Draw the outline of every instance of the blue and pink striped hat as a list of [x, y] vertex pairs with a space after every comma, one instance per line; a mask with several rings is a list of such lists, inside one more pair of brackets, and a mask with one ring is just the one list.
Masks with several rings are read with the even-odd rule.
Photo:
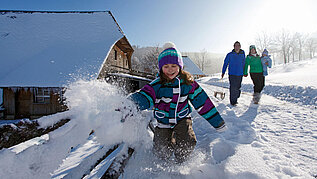
[[176, 48], [175, 44], [171, 42], [167, 42], [163, 47], [164, 50], [159, 54], [158, 58], [159, 70], [161, 70], [163, 66], [163, 65], [168, 64], [175, 64], [179, 65], [182, 70], [183, 68], [183, 60], [181, 55]]

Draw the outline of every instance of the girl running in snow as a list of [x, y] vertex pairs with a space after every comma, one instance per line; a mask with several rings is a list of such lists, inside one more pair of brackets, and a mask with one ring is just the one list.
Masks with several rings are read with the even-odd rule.
[[192, 127], [191, 115], [192, 110], [189, 104], [189, 100], [191, 103], [201, 116], [205, 118], [217, 131], [224, 131], [226, 128], [225, 123], [206, 93], [193, 78], [191, 74], [183, 70], [183, 62], [181, 54], [177, 50], [173, 43], [166, 43], [163, 50], [158, 57], [159, 73], [159, 77], [150, 83], [146, 85], [140, 90], [134, 93], [130, 96], [130, 99], [135, 102], [140, 110], [153, 109], [155, 119], [157, 120], [158, 124], [154, 131], [153, 148], [155, 155], [164, 160], [168, 160], [174, 153], [176, 163], [182, 163], [187, 159], [194, 149], [196, 144], [196, 137]]
[[252, 44], [249, 48], [249, 55], [247, 55], [245, 63], [244, 72], [244, 76], [247, 77], [248, 75], [248, 68], [250, 65], [250, 75], [254, 85], [254, 89], [253, 100], [255, 104], [259, 104], [258, 103], [261, 97], [261, 92], [263, 89], [265, 85], [265, 83], [263, 73], [263, 68], [260, 56], [257, 54], [256, 47], [253, 45]]

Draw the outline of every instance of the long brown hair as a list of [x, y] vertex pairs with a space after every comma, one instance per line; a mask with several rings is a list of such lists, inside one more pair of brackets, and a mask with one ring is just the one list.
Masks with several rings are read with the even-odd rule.
[[[182, 79], [183, 79], [185, 84], [187, 85], [191, 85], [194, 81], [194, 79], [192, 75], [188, 72], [184, 70], [180, 69], [179, 74], [178, 74], [181, 80]], [[160, 79], [160, 80], [162, 84], [168, 83], [173, 81], [175, 79], [169, 79], [163, 72], [161, 68], [159, 75]]]

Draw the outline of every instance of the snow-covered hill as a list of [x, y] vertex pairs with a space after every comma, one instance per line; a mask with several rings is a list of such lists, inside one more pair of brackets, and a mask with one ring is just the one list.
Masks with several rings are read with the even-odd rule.
[[[45, 117], [40, 120], [42, 125], [48, 125], [57, 118], [70, 117], [72, 120], [60, 128], [50, 133], [44, 142], [35, 144], [18, 153], [14, 152], [13, 148], [0, 150], [0, 178], [49, 178], [58, 172], [71, 170], [83, 172], [81, 166], [76, 163], [88, 150], [78, 150], [91, 145], [90, 151], [101, 146], [107, 149], [114, 145], [122, 142], [134, 148], [135, 152], [129, 161], [121, 178], [239, 178], [247, 179], [262, 178], [313, 178], [317, 173], [317, 127], [316, 96], [317, 87], [316, 79], [317, 58], [292, 64], [274, 67], [267, 78], [265, 90], [259, 105], [251, 104], [252, 92], [252, 86], [249, 77], [243, 79], [243, 92], [236, 107], [231, 106], [228, 99], [229, 91], [220, 87], [221, 85], [228, 86], [226, 78], [222, 84], [219, 80], [219, 76], [203, 78], [199, 82], [212, 99], [228, 126], [228, 130], [223, 133], [218, 133], [203, 119], [195, 111], [193, 115], [194, 121], [193, 127], [199, 141], [191, 158], [182, 165], [171, 165], [163, 164], [154, 157], [151, 151], [152, 143], [152, 134], [146, 127], [152, 115], [150, 111], [145, 111], [130, 118], [124, 123], [120, 122], [121, 114], [114, 110], [127, 101], [117, 88], [105, 83], [94, 81], [78, 81], [70, 86], [66, 94], [71, 109], [67, 112]], [[226, 92], [226, 98], [222, 101], [213, 97], [214, 91], [222, 91]], [[95, 132], [95, 136], [90, 144], [88, 135], [93, 128]]]

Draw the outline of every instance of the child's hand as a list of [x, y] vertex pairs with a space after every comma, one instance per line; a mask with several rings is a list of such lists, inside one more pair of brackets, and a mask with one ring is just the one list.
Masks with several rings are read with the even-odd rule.
[[124, 123], [127, 118], [131, 116], [133, 116], [132, 110], [127, 108], [128, 107], [125, 107], [121, 108], [115, 109], [115, 111], [121, 112], [122, 115], [121, 118], [120, 122]]
[[120, 120], [122, 123], [125, 122], [126, 119], [130, 117], [134, 116], [134, 114], [137, 110], [138, 109], [134, 106], [130, 104], [130, 105], [122, 103], [122, 106], [119, 107], [114, 110], [120, 112], [121, 112], [122, 116], [121, 115], [121, 120]]

